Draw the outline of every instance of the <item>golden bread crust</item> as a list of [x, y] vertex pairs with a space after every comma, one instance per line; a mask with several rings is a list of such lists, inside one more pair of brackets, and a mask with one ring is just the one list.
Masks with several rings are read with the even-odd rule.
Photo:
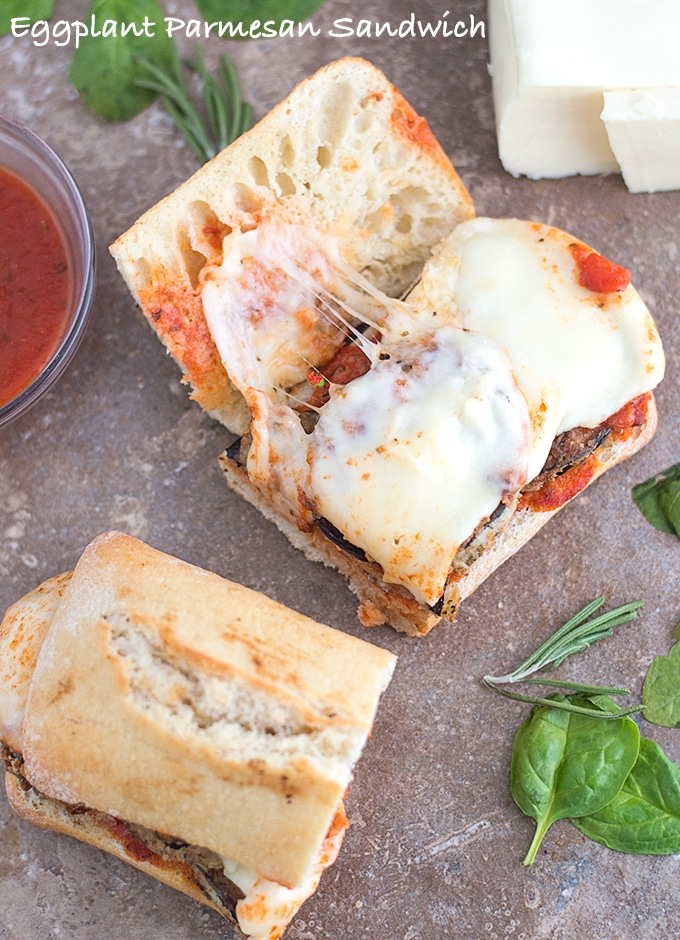
[[72, 572], [68, 571], [53, 577], [42, 583], [8, 608], [0, 624], [0, 739], [17, 752], [23, 751], [22, 724], [26, 701], [39, 653], [57, 607], [70, 581]]

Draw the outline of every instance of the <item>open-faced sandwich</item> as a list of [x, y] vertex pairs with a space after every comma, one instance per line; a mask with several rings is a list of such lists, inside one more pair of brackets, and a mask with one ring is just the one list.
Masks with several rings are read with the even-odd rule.
[[106, 533], [88, 546], [74, 570], [50, 579], [10, 607], [0, 627], [0, 736], [9, 802], [22, 817], [39, 826], [67, 834], [113, 854], [221, 913], [247, 937], [276, 940], [337, 855], [348, 824], [342, 800], [372, 725], [379, 697], [390, 680], [396, 659], [389, 653], [311, 620], [251, 590], [169, 556], [120, 533]]
[[305, 82], [256, 126], [145, 215], [112, 245], [112, 253], [137, 302], [180, 365], [197, 401], [239, 437], [220, 459], [229, 484], [278, 525], [307, 556], [341, 569], [360, 600], [359, 616], [366, 625], [386, 621], [410, 634], [424, 634], [442, 617], [453, 620], [462, 600], [589, 482], [645, 444], [655, 432], [656, 414], [652, 391], [663, 375], [664, 357], [654, 322], [624, 269], [560, 230], [533, 222], [475, 218], [470, 199], [428, 127], [378, 70], [359, 59], [335, 61]]

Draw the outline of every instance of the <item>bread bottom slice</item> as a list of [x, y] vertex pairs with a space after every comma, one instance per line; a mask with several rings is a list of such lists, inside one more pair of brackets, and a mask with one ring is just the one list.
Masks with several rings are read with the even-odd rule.
[[6, 768], [5, 783], [8, 802], [18, 815], [35, 826], [72, 837], [106, 852], [216, 911], [233, 925], [241, 935], [252, 940], [278, 940], [305, 900], [313, 894], [325, 869], [335, 862], [348, 824], [341, 801], [312, 870], [304, 882], [293, 888], [285, 888], [263, 879], [256, 879], [251, 887], [244, 891], [225, 874], [225, 860], [210, 850], [190, 845], [169, 835], [159, 834], [83, 805], [72, 805], [42, 794], [31, 785], [22, 774], [22, 757], [3, 745], [2, 756]]
[[556, 478], [554, 474], [542, 473], [519, 494], [513, 506], [507, 508], [502, 526], [493, 518], [485, 522], [455, 558], [444, 595], [438, 605], [429, 607], [419, 602], [402, 586], [384, 582], [380, 565], [363, 558], [363, 552], [345, 541], [332, 527], [315, 525], [310, 530], [301, 530], [293, 519], [282, 515], [250, 480], [244, 468], [226, 451], [218, 458], [228, 486], [254, 506], [311, 560], [339, 570], [348, 580], [349, 587], [359, 600], [358, 617], [365, 627], [388, 623], [397, 630], [413, 636], [424, 636], [442, 619], [453, 621], [463, 600], [469, 596], [505, 561], [521, 548], [562, 508], [603, 473], [630, 457], [647, 444], [656, 432], [657, 413], [653, 395], [649, 393], [641, 398], [644, 402], [644, 415], [637, 424], [622, 429], [607, 426], [601, 441], [584, 456], [579, 457], [576, 467], [588, 466], [588, 479], [572, 485], [573, 493], [553, 508], [531, 509], [531, 497]]

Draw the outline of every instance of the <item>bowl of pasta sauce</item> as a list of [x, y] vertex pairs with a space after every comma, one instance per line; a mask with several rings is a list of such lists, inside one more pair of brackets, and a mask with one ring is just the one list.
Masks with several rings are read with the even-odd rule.
[[68, 168], [54, 151], [32, 131], [0, 115], [0, 307], [0, 427], [26, 412], [56, 381], [72, 359], [84, 334], [93, 304], [95, 281], [95, 254], [91, 223], [83, 198]]

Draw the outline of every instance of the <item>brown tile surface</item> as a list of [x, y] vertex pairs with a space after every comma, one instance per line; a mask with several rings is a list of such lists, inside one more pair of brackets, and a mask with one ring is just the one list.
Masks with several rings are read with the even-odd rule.
[[[228, 44], [258, 118], [319, 65], [346, 54], [364, 55], [381, 68], [430, 123], [474, 197], [479, 214], [523, 217], [556, 223], [634, 270], [634, 281], [658, 320], [670, 364], [659, 394], [660, 430], [649, 448], [610, 473], [562, 513], [469, 600], [455, 626], [443, 626], [420, 642], [377, 627], [367, 637], [399, 654], [399, 663], [347, 802], [353, 823], [340, 858], [286, 934], [293, 940], [340, 940], [369, 936], [377, 940], [482, 940], [486, 938], [636, 940], [680, 934], [679, 858], [621, 856], [587, 840], [565, 821], [554, 825], [533, 868], [521, 865], [533, 828], [509, 797], [508, 770], [513, 734], [527, 711], [482, 689], [479, 677], [520, 659], [584, 602], [604, 592], [613, 604], [643, 597], [648, 602], [642, 618], [564, 669], [575, 678], [628, 684], [637, 696], [652, 656], [669, 648], [671, 630], [680, 618], [680, 542], [647, 526], [630, 502], [630, 485], [680, 459], [680, 405], [676, 365], [680, 348], [680, 320], [677, 315], [680, 193], [630, 196], [618, 176], [534, 182], [507, 176], [497, 160], [485, 39], [334, 39], [324, 36]], [[363, 636], [352, 597], [340, 576], [304, 560], [277, 531], [224, 486], [215, 459], [230, 437], [189, 402], [174, 366], [136, 311], [105, 249], [140, 213], [194, 171], [195, 163], [157, 106], [124, 125], [106, 125], [84, 109], [67, 80], [71, 49], [3, 37], [0, 41], [0, 111], [31, 126], [62, 155], [80, 184], [91, 212], [99, 253], [98, 300], [89, 333], [67, 375], [26, 417], [0, 432], [0, 605], [3, 609], [42, 579], [72, 565], [90, 538], [112, 526], [260, 590], [338, 628]], [[31, 828], [15, 818], [2, 796], [0, 800], [0, 938], [4, 940], [209, 939], [231, 934], [217, 916], [90, 848]], [[429, 2], [328, 0], [313, 20], [324, 32], [339, 17], [398, 22], [416, 8], [421, 19], [438, 19], [446, 5]], [[449, 4], [449, 20], [485, 17], [483, 0]], [[680, 732], [643, 728], [680, 762]], [[58, 18], [82, 18], [84, 3], [60, 0]], [[186, 19], [197, 16], [192, 4], [175, 0], [166, 10]], [[211, 61], [224, 49], [213, 39], [204, 46]]]

